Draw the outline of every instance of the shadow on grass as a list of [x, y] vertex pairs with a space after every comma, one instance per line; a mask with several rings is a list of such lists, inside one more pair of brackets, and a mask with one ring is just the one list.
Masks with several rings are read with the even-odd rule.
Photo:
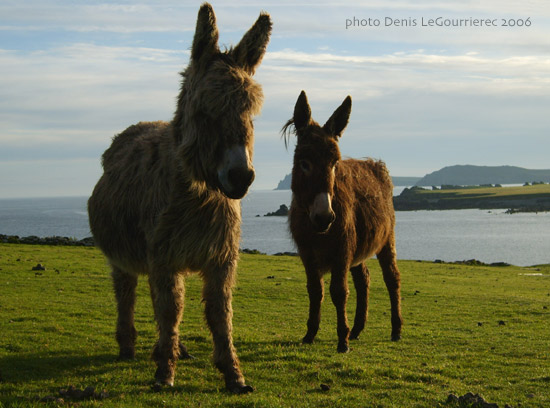
[[112, 370], [116, 369], [118, 363], [114, 354], [104, 354], [88, 355], [65, 353], [60, 352], [47, 354], [43, 352], [41, 353], [18, 353], [0, 358], [0, 370], [4, 383], [16, 383], [32, 381], [53, 380], [61, 379], [70, 376], [74, 376], [76, 372], [78, 376], [101, 376]]
[[277, 340], [275, 341], [242, 341], [236, 342], [239, 358], [242, 363], [255, 363], [259, 362], [266, 363], [286, 361], [287, 362], [298, 362], [303, 363], [307, 361], [314, 363], [320, 358], [329, 357], [333, 355], [337, 355], [335, 342], [321, 340], [317, 340], [312, 344], [304, 344], [300, 341]]

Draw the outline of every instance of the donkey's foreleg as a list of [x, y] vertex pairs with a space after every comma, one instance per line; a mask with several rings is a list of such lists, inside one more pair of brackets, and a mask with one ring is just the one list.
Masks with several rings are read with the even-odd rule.
[[337, 324], [338, 344], [337, 351], [341, 353], [345, 353], [349, 351], [349, 342], [348, 340], [350, 331], [347, 318], [346, 308], [347, 300], [349, 292], [347, 282], [347, 268], [332, 270], [330, 288], [330, 292], [333, 303], [335, 305], [337, 314]]
[[392, 331], [391, 338], [394, 342], [400, 340], [403, 321], [401, 313], [400, 279], [400, 272], [397, 266], [394, 240], [390, 238], [390, 240], [377, 255], [378, 260], [383, 272], [383, 277], [389, 293], [391, 305], [391, 315]]
[[307, 280], [307, 287], [309, 298], [309, 315], [307, 323], [307, 332], [302, 341], [305, 344], [311, 344], [316, 336], [319, 328], [321, 317], [321, 306], [324, 296], [324, 281], [322, 275], [316, 270], [310, 270], [306, 268]]
[[368, 303], [370, 279], [369, 272], [365, 262], [350, 269], [352, 274], [353, 280], [357, 295], [356, 310], [354, 324], [349, 337], [350, 340], [357, 339], [364, 328], [368, 317]]
[[150, 276], [150, 283], [156, 320], [158, 325], [159, 339], [153, 351], [153, 358], [158, 366], [155, 375], [156, 384], [173, 386], [174, 382], [175, 370], [176, 362], [180, 354], [179, 333], [179, 323], [180, 325], [184, 304], [184, 280], [182, 275], [178, 273], [171, 273], [164, 269], [152, 269]]
[[128, 359], [133, 359], [135, 356], [135, 344], [137, 333], [134, 324], [134, 317], [137, 281], [137, 276], [125, 273], [119, 268], [112, 266], [112, 273], [113, 283], [117, 304], [117, 308], [118, 314], [116, 332], [116, 339], [119, 345], [119, 359], [123, 360]]
[[240, 369], [239, 361], [233, 344], [232, 335], [232, 288], [236, 271], [236, 263], [232, 263], [219, 267], [211, 267], [203, 270], [204, 287], [203, 288], [203, 299], [205, 303], [205, 316], [213, 337], [214, 350], [213, 357], [215, 366], [221, 371], [224, 376], [227, 389], [231, 392], [237, 394], [252, 392], [253, 388], [245, 384], [244, 377]]

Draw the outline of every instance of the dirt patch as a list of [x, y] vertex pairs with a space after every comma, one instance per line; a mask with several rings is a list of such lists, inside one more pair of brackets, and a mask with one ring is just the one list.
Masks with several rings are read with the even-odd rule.
[[87, 400], [106, 400], [109, 396], [108, 392], [105, 389], [100, 392], [96, 392], [94, 387], [89, 386], [82, 390], [75, 387], [71, 385], [67, 389], [63, 389], [59, 390], [58, 395], [50, 395], [43, 397], [36, 396], [35, 399], [39, 402], [49, 403], [53, 402], [57, 404], [64, 404], [67, 402], [75, 402]]

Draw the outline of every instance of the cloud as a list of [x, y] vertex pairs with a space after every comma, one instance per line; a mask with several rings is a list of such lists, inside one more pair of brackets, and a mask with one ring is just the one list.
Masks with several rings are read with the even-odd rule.
[[74, 143], [75, 138], [84, 137], [88, 139], [103, 140], [102, 133], [112, 134], [114, 130], [121, 130], [121, 126], [132, 123], [137, 119], [148, 120], [171, 119], [179, 84], [179, 71], [188, 58], [188, 52], [142, 48], [96, 46], [92, 44], [73, 44], [48, 51], [24, 52], [0, 51], [0, 63], [2, 75], [0, 75], [0, 141], [4, 143], [27, 144], [33, 141]]
[[165, 4], [154, 2], [137, 4], [113, 3], [103, 3], [91, 4], [57, 1], [28, 0], [24, 2], [7, 2], [0, 5], [0, 15], [4, 16], [0, 29], [17, 31], [22, 30], [46, 30], [61, 29], [66, 31], [83, 32], [95, 32], [99, 31], [125, 33], [179, 31], [194, 29], [194, 22], [198, 8], [195, 4], [186, 6], [177, 1], [172, 4]]
[[[550, 147], [546, 134], [550, 124], [546, 110], [550, 104], [550, 58], [547, 41], [550, 28], [550, 9], [545, 1], [402, 1], [373, 0], [346, 3], [324, 0], [315, 3], [283, 1], [262, 3], [274, 20], [273, 36], [266, 55], [255, 77], [264, 87], [265, 102], [261, 117], [256, 119], [256, 187], [273, 187], [290, 165], [292, 151], [286, 152], [278, 131], [291, 115], [299, 90], [307, 90], [314, 117], [323, 122], [349, 93], [353, 97], [352, 119], [341, 144], [344, 155], [382, 158], [401, 175], [420, 175], [446, 165], [467, 161], [482, 164], [513, 164], [528, 167], [548, 167], [544, 154]], [[90, 191], [98, 172], [99, 157], [114, 134], [141, 120], [170, 120], [174, 112], [181, 71], [187, 63], [199, 3], [172, 1], [121, 1], [92, 4], [31, 0], [0, 3], [0, 145], [0, 169], [7, 174], [27, 174], [23, 186], [32, 181], [31, 174], [40, 174], [45, 185], [50, 171], [53, 184], [63, 171], [82, 175]], [[436, 17], [440, 15], [450, 18], [489, 17], [524, 18], [531, 16], [532, 26], [520, 28], [489, 28], [367, 27], [345, 28], [346, 17], [405, 18]], [[256, 2], [215, 2], [222, 45], [237, 43], [261, 11]]]
[[[373, 56], [349, 55], [338, 55], [326, 53], [307, 53], [289, 49], [266, 54], [265, 60], [272, 66], [285, 69], [295, 75], [300, 75], [299, 71], [303, 71], [303, 76], [310, 76], [312, 72], [324, 73], [327, 77], [332, 74], [345, 73], [345, 80], [362, 83], [375, 89], [386, 88], [387, 90], [403, 88], [414, 89], [430, 87], [435, 91], [446, 92], [453, 91], [460, 92], [471, 91], [480, 92], [480, 86], [487, 92], [524, 92], [532, 94], [547, 94], [550, 86], [550, 78], [547, 74], [550, 70], [550, 57], [546, 55], [536, 56], [488, 57], [476, 52], [468, 52], [462, 55], [429, 54], [422, 52], [400, 52], [389, 55]], [[340, 75], [334, 82], [339, 86], [342, 80]]]

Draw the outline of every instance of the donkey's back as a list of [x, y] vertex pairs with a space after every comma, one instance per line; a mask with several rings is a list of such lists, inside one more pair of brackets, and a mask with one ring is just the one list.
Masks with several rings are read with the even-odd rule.
[[381, 248], [389, 242], [393, 237], [395, 221], [393, 205], [393, 187], [391, 178], [384, 162], [371, 159], [362, 160], [348, 159], [339, 162], [335, 170], [335, 193], [333, 197], [333, 208], [336, 213], [336, 219], [345, 215], [340, 213], [348, 213], [354, 217], [349, 220], [347, 228], [354, 229], [356, 242], [352, 265], [357, 264], [380, 252]]

